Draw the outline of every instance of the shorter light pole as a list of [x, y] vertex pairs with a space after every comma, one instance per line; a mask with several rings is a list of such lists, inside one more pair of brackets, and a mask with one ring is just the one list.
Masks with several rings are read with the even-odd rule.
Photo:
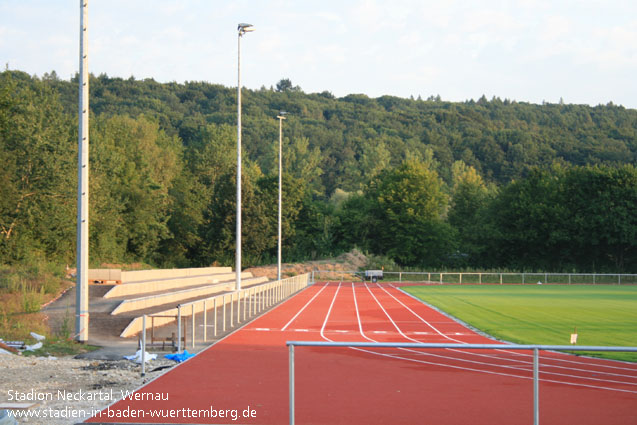
[[282, 250], [281, 246], [282, 234], [281, 228], [282, 222], [282, 123], [287, 112], [281, 110], [277, 117], [279, 120], [279, 141], [278, 164], [278, 241], [277, 264], [277, 280], [281, 281], [281, 264]]

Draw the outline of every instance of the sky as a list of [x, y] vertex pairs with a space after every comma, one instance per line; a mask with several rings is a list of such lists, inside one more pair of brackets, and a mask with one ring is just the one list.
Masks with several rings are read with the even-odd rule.
[[[269, 88], [285, 77], [307, 93], [328, 91], [338, 97], [362, 93], [374, 98], [385, 95], [425, 98], [438, 95], [446, 101], [463, 101], [484, 96], [534, 103], [618, 104], [637, 109], [637, 1], [631, 0], [235, 0], [89, 0], [89, 69], [93, 74], [136, 79], [152, 78], [160, 82], [205, 81], [231, 87], [237, 86], [237, 23], [252, 23], [256, 31], [241, 38], [241, 81], [249, 89]], [[69, 79], [79, 70], [79, 2], [75, 0], [0, 0], [0, 59], [3, 69], [19, 70], [39, 76], [54, 69], [62, 79]]]

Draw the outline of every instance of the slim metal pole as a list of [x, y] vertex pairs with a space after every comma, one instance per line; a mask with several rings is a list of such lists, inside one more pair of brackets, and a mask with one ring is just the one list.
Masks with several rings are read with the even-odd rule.
[[294, 384], [295, 379], [294, 374], [294, 345], [289, 345], [289, 415], [290, 425], [295, 425], [295, 402], [294, 395], [295, 391]]
[[534, 407], [533, 405], [534, 413], [534, 425], [539, 425], [539, 350], [536, 348], [534, 348], [533, 371], [533, 387]]
[[88, 0], [80, 0], [80, 23], [79, 94], [78, 123], [79, 127], [78, 136], [78, 183], [77, 206], [77, 241], [76, 303], [76, 312], [75, 331], [77, 340], [83, 343], [88, 340], [89, 330], [88, 276], [89, 268], [88, 254], [89, 250], [89, 84], [88, 61]]

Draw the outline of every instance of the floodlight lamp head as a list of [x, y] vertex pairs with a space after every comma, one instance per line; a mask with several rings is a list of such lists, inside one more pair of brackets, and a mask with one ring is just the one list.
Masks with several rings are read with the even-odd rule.
[[282, 119], [286, 119], [285, 115], [286, 115], [289, 113], [285, 111], [280, 111], [278, 115], [277, 114], [277, 118]]
[[255, 30], [252, 24], [244, 23], [239, 23], [238, 26], [238, 30], [239, 36], [241, 36], [245, 33], [247, 32], [251, 32]]

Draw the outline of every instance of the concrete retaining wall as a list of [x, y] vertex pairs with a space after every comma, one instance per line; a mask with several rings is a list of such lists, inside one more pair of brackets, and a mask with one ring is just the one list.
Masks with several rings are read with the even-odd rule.
[[121, 281], [121, 273], [122, 273], [120, 269], [89, 269], [88, 278], [89, 281]]

